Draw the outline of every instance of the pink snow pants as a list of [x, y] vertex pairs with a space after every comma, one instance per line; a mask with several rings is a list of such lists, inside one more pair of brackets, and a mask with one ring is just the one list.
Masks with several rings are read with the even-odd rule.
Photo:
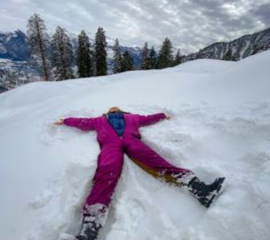
[[97, 118], [68, 118], [64, 120], [65, 125], [76, 127], [84, 131], [93, 130], [97, 130], [97, 139], [100, 145], [101, 151], [98, 157], [97, 169], [93, 181], [93, 186], [91, 191], [86, 200], [84, 208], [84, 214], [91, 216], [106, 212], [110, 204], [114, 192], [121, 174], [123, 164], [124, 154], [127, 154], [128, 157], [146, 171], [156, 177], [162, 178], [169, 182], [181, 185], [183, 179], [190, 179], [194, 174], [189, 170], [174, 166], [168, 162], [144, 143], [140, 139], [139, 127], [146, 126], [157, 122], [163, 119], [165, 119], [166, 115], [162, 113], [155, 114], [146, 116], [135, 114], [124, 114], [125, 122], [126, 124], [124, 133], [122, 137], [119, 137], [116, 132], [109, 123], [105, 115]]

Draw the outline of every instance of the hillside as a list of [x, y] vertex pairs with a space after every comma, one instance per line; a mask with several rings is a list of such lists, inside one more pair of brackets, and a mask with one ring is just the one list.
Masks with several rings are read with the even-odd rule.
[[217, 176], [226, 176], [226, 187], [224, 192], [208, 211], [188, 194], [180, 189], [156, 180], [143, 171], [126, 157], [120, 182], [113, 200], [106, 226], [102, 231], [99, 240], [208, 240], [212, 239], [225, 240], [268, 240], [270, 235], [270, 194], [268, 190], [270, 182], [270, 95], [269, 68], [270, 50], [236, 62], [213, 60], [194, 60], [173, 68], [162, 70], [136, 71], [108, 76], [81, 80], [80, 79], [58, 82], [41, 82], [31, 83], [0, 95], [0, 142], [1, 150], [0, 173], [0, 188], [2, 192], [0, 200], [0, 239], [11, 240], [55, 240], [63, 233], [76, 234], [79, 228], [81, 208], [91, 185], [91, 180], [94, 175], [99, 148], [93, 132], [83, 132], [63, 126], [57, 127], [53, 124], [56, 120], [70, 116], [98, 116], [107, 111], [109, 107], [117, 106], [129, 112], [144, 114], [164, 112], [172, 116], [171, 121], [167, 120], [140, 130], [144, 141], [173, 164], [191, 169], [206, 182], [210, 182]]

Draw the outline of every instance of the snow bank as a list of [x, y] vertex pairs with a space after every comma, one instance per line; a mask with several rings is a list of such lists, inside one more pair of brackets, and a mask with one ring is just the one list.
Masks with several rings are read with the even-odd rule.
[[97, 116], [115, 105], [131, 112], [147, 114], [163, 111], [172, 116], [170, 121], [165, 121], [141, 130], [145, 142], [173, 164], [191, 169], [207, 182], [211, 181], [217, 176], [223, 175], [227, 177], [227, 185], [225, 191], [209, 210], [204, 209], [197, 201], [180, 189], [156, 180], [143, 171], [126, 157], [123, 172], [110, 211], [108, 221], [99, 238], [109, 240], [165, 240], [210, 240], [214, 239], [225, 240], [268, 240], [270, 236], [270, 194], [269, 190], [270, 178], [270, 99], [269, 95], [270, 83], [268, 79], [270, 74], [269, 64], [270, 51], [234, 63], [210, 60], [198, 60], [165, 70], [137, 71], [104, 77], [68, 81], [53, 83], [34, 83], [0, 95], [0, 143], [1, 149], [0, 182], [1, 195], [0, 204], [0, 239], [11, 240], [56, 240], [61, 232], [76, 234], [79, 229], [81, 209], [85, 198], [91, 186], [91, 180], [94, 175], [99, 148], [95, 140], [95, 133], [87, 133], [66, 127], [57, 127], [52, 124], [58, 119], [69, 116]]

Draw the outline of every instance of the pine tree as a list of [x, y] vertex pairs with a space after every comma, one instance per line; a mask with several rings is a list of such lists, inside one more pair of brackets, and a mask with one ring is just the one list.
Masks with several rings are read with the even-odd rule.
[[173, 64], [173, 60], [172, 45], [171, 41], [167, 38], [166, 38], [163, 43], [159, 53], [158, 61], [157, 66], [160, 70], [161, 69], [168, 67], [171, 67]]
[[113, 58], [114, 60], [113, 71], [114, 73], [118, 73], [122, 72], [122, 56], [120, 50], [119, 43], [118, 39], [116, 39], [115, 44], [113, 48], [114, 54]]
[[83, 29], [78, 37], [78, 38], [77, 58], [76, 58], [78, 69], [78, 75], [80, 78], [89, 77], [93, 76], [93, 66], [91, 56], [90, 43], [89, 38], [85, 32]]
[[47, 30], [43, 19], [40, 18], [38, 14], [33, 14], [28, 21], [28, 25], [27, 26], [28, 28], [27, 33], [29, 41], [32, 51], [32, 55], [36, 55], [40, 58], [41, 66], [41, 70], [42, 76], [45, 81], [48, 81], [50, 78], [50, 66], [49, 68], [50, 63], [48, 58], [47, 55], [47, 51], [49, 47], [49, 35], [47, 34]]
[[155, 50], [153, 46], [150, 51], [150, 59], [151, 69], [156, 69], [157, 67], [157, 55]]
[[123, 72], [132, 70], [134, 69], [133, 66], [134, 62], [133, 58], [128, 51], [126, 51], [123, 53], [122, 66], [122, 70]]
[[142, 64], [141, 68], [142, 70], [146, 70], [151, 69], [151, 64], [150, 51], [148, 47], [148, 43], [146, 42], [145, 42], [142, 52]]
[[58, 26], [55, 33], [52, 38], [52, 55], [53, 65], [55, 69], [54, 74], [55, 72], [55, 79], [58, 80], [62, 80], [74, 78], [73, 73], [72, 67], [73, 61], [73, 51], [69, 36], [67, 35], [66, 30]]
[[95, 54], [96, 72], [96, 76], [108, 75], [107, 74], [107, 54], [106, 50], [107, 44], [106, 40], [105, 31], [102, 29], [104, 28], [99, 27], [96, 34], [95, 39]]
[[182, 57], [180, 51], [180, 50], [179, 48], [175, 56], [174, 60], [174, 64], [172, 65], [176, 66], [182, 63]]

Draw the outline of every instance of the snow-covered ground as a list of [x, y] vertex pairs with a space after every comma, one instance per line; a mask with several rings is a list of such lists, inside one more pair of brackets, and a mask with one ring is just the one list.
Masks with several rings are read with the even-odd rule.
[[175, 165], [191, 169], [207, 182], [211, 181], [217, 176], [225, 176], [227, 185], [223, 193], [208, 211], [188, 194], [179, 188], [161, 182], [144, 172], [129, 159], [125, 157], [124, 169], [110, 211], [107, 223], [99, 236], [99, 240], [255, 240], [270, 240], [270, 234], [270, 95], [270, 67], [270, 50], [237, 62], [228, 62], [212, 60], [197, 60], [166, 70], [137, 71], [97, 78], [46, 83], [42, 82], [32, 83], [0, 95], [0, 240], [56, 240], [61, 233], [77, 234], [80, 226], [81, 209], [91, 185], [91, 180], [94, 175], [99, 148], [96, 142], [94, 132], [84, 132], [64, 126], [52, 125], [57, 119], [72, 116], [98, 116], [107, 111], [110, 106], [117, 106], [129, 112], [144, 114], [164, 112], [173, 117], [170, 121], [166, 120], [141, 130], [145, 142]]

